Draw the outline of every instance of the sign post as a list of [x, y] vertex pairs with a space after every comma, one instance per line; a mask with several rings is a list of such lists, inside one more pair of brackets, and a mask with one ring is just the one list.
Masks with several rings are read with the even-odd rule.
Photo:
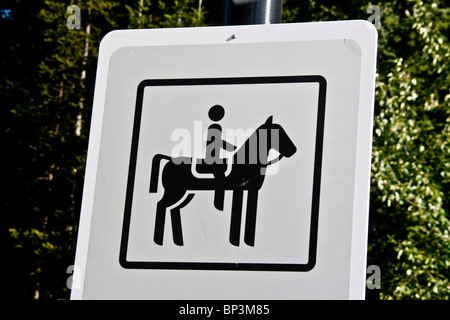
[[113, 31], [103, 39], [100, 48], [75, 270], [79, 286], [72, 288], [72, 299], [363, 299], [365, 288], [370, 167], [377, 31], [366, 21], [333, 22], [192, 28]]
[[282, 0], [227, 0], [226, 4], [225, 25], [237, 25], [260, 24], [264, 24], [281, 23], [282, 17]]

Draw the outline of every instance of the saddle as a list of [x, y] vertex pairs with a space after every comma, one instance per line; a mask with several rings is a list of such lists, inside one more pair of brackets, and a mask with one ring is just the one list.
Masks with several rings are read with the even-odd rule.
[[[218, 180], [221, 174], [224, 178], [227, 170], [228, 163], [228, 159], [222, 158], [219, 161], [211, 163], [206, 162], [205, 159], [197, 159], [194, 163], [196, 172], [200, 174], [212, 174], [216, 177], [214, 178]], [[225, 190], [223, 185], [217, 189], [217, 184], [216, 186], [214, 198], [214, 205], [218, 210], [223, 211], [224, 203], [224, 196]], [[223, 183], [223, 179], [220, 180], [222, 185]]]
[[219, 162], [218, 163], [212, 162], [214, 163], [209, 163], [204, 160], [206, 159], [196, 159], [195, 166], [195, 171], [200, 174], [213, 174], [217, 172], [221, 173], [225, 173], [227, 170], [228, 163], [228, 159], [226, 158], [221, 158]]

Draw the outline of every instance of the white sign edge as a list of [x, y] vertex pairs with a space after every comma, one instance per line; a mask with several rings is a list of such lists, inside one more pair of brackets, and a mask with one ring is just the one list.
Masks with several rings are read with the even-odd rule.
[[[369, 213], [370, 193], [371, 164], [373, 133], [373, 123], [375, 96], [377, 45], [378, 34], [373, 24], [366, 22], [366, 26], [372, 30], [360, 35], [358, 41], [362, 49], [360, 100], [359, 105], [356, 156], [354, 203], [354, 214], [353, 218], [350, 280], [349, 297], [352, 300], [365, 298], [368, 239]], [[367, 258], [362, 261], [361, 257]]]
[[[300, 23], [262, 25], [158, 29], [150, 29], [128, 30], [114, 30], [105, 35], [100, 44], [97, 69], [87, 157], [76, 249], [74, 274], [70, 300], [82, 300], [87, 259], [98, 163], [109, 63], [110, 58], [117, 49], [132, 46], [157, 46], [207, 44], [222, 44], [233, 34], [237, 35], [235, 41], [241, 43], [274, 42], [343, 39], [352, 39], [361, 46], [362, 52], [361, 80], [356, 161], [354, 211], [362, 214], [354, 214], [353, 221], [349, 299], [365, 299], [366, 261], [361, 262], [361, 257], [367, 257], [369, 194], [370, 196], [370, 175], [375, 82], [377, 32], [374, 25], [364, 20]], [[369, 97], [368, 101], [363, 99]]]

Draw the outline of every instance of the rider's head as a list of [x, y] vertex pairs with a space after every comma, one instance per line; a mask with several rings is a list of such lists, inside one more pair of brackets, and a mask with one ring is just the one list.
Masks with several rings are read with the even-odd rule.
[[224, 117], [225, 111], [223, 107], [219, 105], [215, 105], [211, 107], [208, 114], [209, 118], [213, 121], [219, 121]]

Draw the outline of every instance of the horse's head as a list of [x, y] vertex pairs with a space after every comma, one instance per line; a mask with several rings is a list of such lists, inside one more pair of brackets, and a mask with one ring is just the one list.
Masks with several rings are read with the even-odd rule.
[[273, 149], [279, 153], [278, 160], [277, 161], [284, 157], [290, 157], [298, 150], [286, 133], [283, 127], [278, 124], [273, 123], [273, 117], [271, 116], [257, 129], [239, 149], [234, 156], [235, 158], [234, 163], [241, 164], [258, 164], [264, 166], [277, 162], [273, 160], [269, 160], [269, 152]]
[[268, 136], [268, 142], [267, 151], [274, 149], [279, 152], [281, 156], [289, 158], [297, 151], [296, 147], [285, 131], [281, 125], [273, 123], [273, 116], [270, 116], [266, 121], [260, 128], [267, 130]]

